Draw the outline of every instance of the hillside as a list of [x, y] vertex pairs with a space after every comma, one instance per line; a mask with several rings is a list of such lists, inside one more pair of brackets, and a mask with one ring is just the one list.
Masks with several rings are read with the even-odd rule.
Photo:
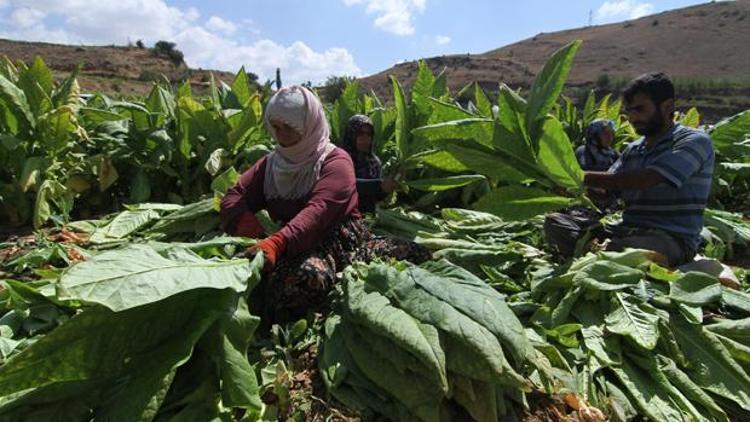
[[[541, 34], [479, 55], [448, 55], [425, 59], [430, 68], [437, 72], [445, 68], [451, 89], [457, 90], [472, 81], [478, 81], [485, 89], [496, 90], [498, 82], [502, 81], [513, 87], [528, 88], [537, 70], [556, 49], [575, 39], [584, 40], [575, 61], [568, 84], [570, 95], [576, 96], [576, 88], [588, 90], [598, 85], [606, 91], [620, 88], [628, 79], [647, 71], [660, 70], [669, 73], [676, 82], [681, 106], [697, 106], [708, 116], [725, 116], [750, 107], [750, 55], [747, 50], [750, 43], [750, 0], [739, 0], [732, 2], [719, 2], [678, 9], [624, 22]], [[393, 74], [405, 85], [410, 85], [416, 75], [417, 62], [407, 62], [360, 80], [362, 86], [385, 96], [390, 89], [387, 76]]]
[[[568, 84], [567, 94], [575, 99], [582, 98], [589, 89], [598, 87], [603, 92], [618, 90], [629, 79], [648, 70], [662, 70], [673, 76], [678, 89], [678, 107], [698, 106], [708, 122], [750, 108], [750, 56], [747, 52], [750, 41], [750, 0], [739, 0], [730, 2], [717, 2], [669, 11], [625, 22], [545, 33], [481, 54], [444, 55], [424, 59], [434, 72], [446, 70], [450, 87], [455, 91], [475, 80], [489, 91], [495, 90], [501, 81], [513, 87], [528, 88], [536, 72], [553, 51], [574, 39], [580, 39], [584, 42], [576, 58]], [[165, 57], [155, 55], [150, 49], [118, 46], [74, 46], [4, 40], [0, 39], [0, 55], [28, 62], [40, 54], [59, 78], [65, 76], [80, 63], [84, 66], [78, 81], [85, 91], [100, 91], [125, 95], [147, 93], [153, 82], [163, 75], [174, 81], [190, 80], [197, 93], [205, 91], [212, 72], [216, 78], [229, 82], [233, 77], [232, 73], [188, 68], [183, 64], [177, 65]], [[372, 89], [387, 101], [391, 91], [387, 75], [395, 75], [406, 87], [410, 86], [417, 72], [416, 61], [403, 63], [360, 80], [365, 91]], [[247, 68], [252, 71], [253, 63], [248, 63]]]
[[233, 73], [198, 69], [190, 69], [184, 64], [175, 64], [169, 58], [155, 54], [151, 49], [145, 48], [118, 46], [73, 46], [34, 42], [25, 42], [0, 39], [0, 56], [5, 55], [14, 61], [20, 60], [29, 63], [38, 55], [42, 57], [58, 79], [62, 78], [81, 64], [83, 68], [78, 79], [83, 91], [115, 93], [126, 95], [147, 94], [155, 80], [160, 80], [163, 75], [173, 81], [181, 81], [189, 79], [194, 88], [200, 91], [207, 86], [211, 72], [218, 79], [230, 82], [233, 77]]

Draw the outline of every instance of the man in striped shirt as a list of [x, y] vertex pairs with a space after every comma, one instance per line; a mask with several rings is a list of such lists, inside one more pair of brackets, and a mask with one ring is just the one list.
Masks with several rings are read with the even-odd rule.
[[607, 249], [620, 250], [626, 247], [649, 249], [661, 253], [673, 267], [692, 260], [700, 243], [700, 234], [703, 224], [703, 213], [709, 197], [714, 166], [714, 151], [709, 136], [703, 132], [674, 123], [674, 87], [668, 76], [663, 73], [647, 73], [630, 82], [623, 92], [624, 102], [629, 121], [643, 138], [628, 145], [617, 162], [606, 172], [585, 172], [584, 184], [588, 187], [619, 191], [625, 203], [622, 223], [611, 230], [612, 241]]

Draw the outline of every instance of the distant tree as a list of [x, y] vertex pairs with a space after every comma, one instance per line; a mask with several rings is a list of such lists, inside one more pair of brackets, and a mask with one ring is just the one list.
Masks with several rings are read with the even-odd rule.
[[275, 82], [276, 88], [277, 90], [281, 89], [282, 85], [280, 68], [276, 68], [276, 77]]
[[354, 81], [356, 78], [348, 76], [338, 76], [330, 75], [326, 80], [323, 86], [321, 91], [326, 102], [331, 103], [335, 102], [341, 95], [346, 87], [347, 83]]
[[152, 50], [155, 55], [168, 58], [176, 65], [180, 65], [184, 64], [184, 55], [181, 51], [176, 48], [176, 43], [161, 40], [156, 42]]
[[136, 47], [142, 49], [146, 48], [142, 40], [140, 39], [139, 38], [136, 42]]

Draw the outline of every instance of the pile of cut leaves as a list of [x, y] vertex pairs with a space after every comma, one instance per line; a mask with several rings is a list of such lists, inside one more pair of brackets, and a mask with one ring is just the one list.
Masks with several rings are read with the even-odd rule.
[[479, 421], [494, 421], [513, 410], [512, 402], [524, 405], [524, 391], [530, 391], [532, 383], [517, 371], [528, 364], [533, 351], [522, 326], [501, 295], [471, 273], [442, 259], [426, 263], [419, 267], [405, 264], [390, 265], [377, 263], [355, 265], [346, 270], [340, 316], [331, 317], [326, 324], [326, 342], [319, 361], [322, 375], [333, 396], [356, 410], [372, 409], [394, 420], [411, 421], [416, 420], [431, 421], [455, 419], [463, 414]]
[[[495, 420], [506, 414], [518, 416], [528, 409], [527, 392], [557, 398], [568, 405], [567, 410], [586, 420], [628, 420], [644, 416], [654, 420], [744, 420], [750, 418], [750, 294], [746, 291], [727, 288], [716, 278], [705, 273], [672, 271], [655, 263], [648, 251], [594, 252], [559, 266], [530, 244], [536, 239], [533, 224], [507, 223], [494, 216], [474, 211], [443, 209], [441, 218], [396, 209], [380, 212], [376, 227], [429, 246], [440, 260], [416, 266], [400, 262], [353, 266], [346, 272], [339, 312], [326, 322], [326, 339], [320, 360], [321, 372], [333, 396], [352, 408], [383, 414], [395, 420], [437, 420], [454, 419]], [[733, 228], [739, 236], [748, 227], [735, 218]], [[504, 370], [493, 372], [492, 359], [499, 358]], [[488, 344], [495, 353], [481, 354]], [[728, 215], [712, 212], [712, 218]]]
[[670, 271], [652, 262], [643, 250], [619, 253], [604, 252], [585, 256], [566, 266], [545, 272], [540, 271], [529, 292], [520, 293], [511, 298], [513, 308], [525, 324], [530, 340], [548, 359], [562, 391], [570, 392], [618, 420], [628, 420], [641, 414], [652, 420], [744, 420], [750, 417], [750, 340], [750, 294], [723, 286], [718, 279], [705, 273]]
[[70, 243], [52, 243], [40, 235], [34, 250], [1, 263], [3, 269], [25, 274], [33, 281], [0, 280], [0, 420], [207, 420], [234, 415], [259, 415], [262, 409], [255, 369], [247, 358], [248, 347], [259, 321], [248, 310], [246, 296], [259, 280], [264, 258], [260, 255], [252, 260], [230, 258], [232, 251], [249, 240], [223, 237], [195, 243], [170, 243], [126, 239], [151, 222], [150, 230], [164, 234], [186, 232], [176, 225], [208, 212], [194, 212], [195, 206], [169, 208], [155, 204], [138, 207], [100, 221], [79, 222], [77, 228], [90, 230], [89, 250]]

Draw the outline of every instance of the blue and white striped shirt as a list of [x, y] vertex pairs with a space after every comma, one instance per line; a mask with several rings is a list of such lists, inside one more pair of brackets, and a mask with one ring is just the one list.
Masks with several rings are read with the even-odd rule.
[[703, 224], [703, 212], [706, 207], [711, 188], [714, 165], [714, 150], [709, 136], [701, 131], [676, 124], [672, 130], [659, 140], [652, 148], [648, 148], [643, 138], [628, 145], [617, 162], [609, 169], [610, 174], [635, 170], [652, 169], [659, 173], [666, 181], [644, 190], [630, 190], [621, 192], [626, 205], [623, 215], [623, 226], [645, 227], [663, 230], [687, 241], [690, 246], [696, 250], [700, 243], [700, 234]]

